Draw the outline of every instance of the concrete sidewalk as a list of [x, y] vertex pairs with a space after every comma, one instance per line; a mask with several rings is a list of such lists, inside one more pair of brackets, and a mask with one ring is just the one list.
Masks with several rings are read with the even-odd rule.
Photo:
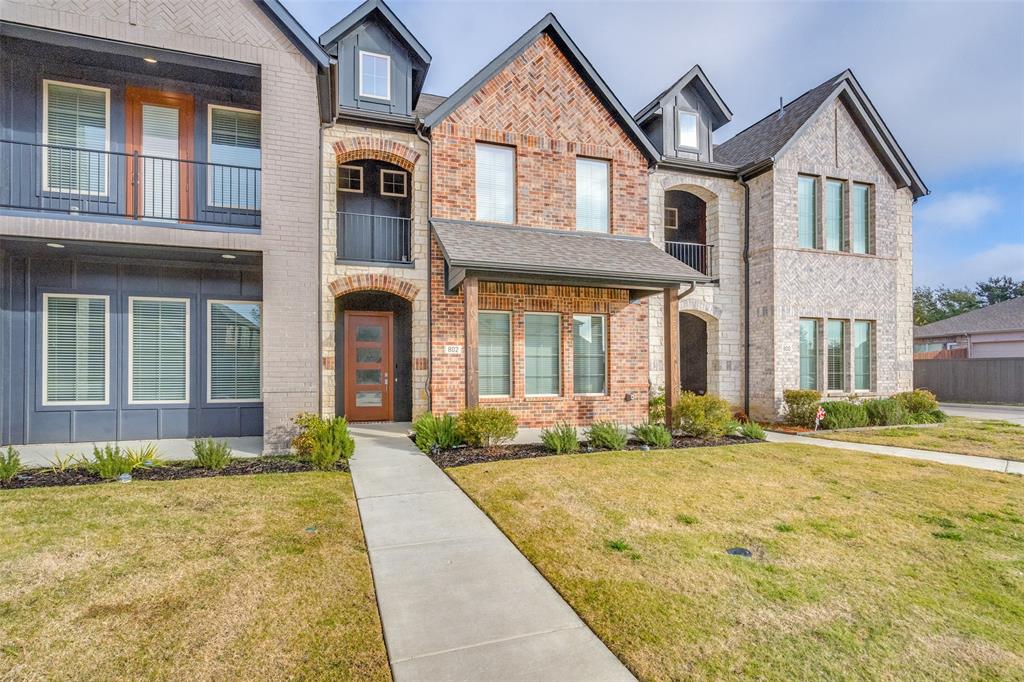
[[769, 431], [767, 435], [768, 442], [787, 443], [795, 443], [907, 458], [930, 461], [1004, 473], [1024, 474], [1024, 462], [944, 452], [871, 444], [855, 443]]
[[417, 451], [407, 436], [408, 424], [353, 425], [357, 451], [350, 465], [372, 569], [388, 653], [395, 680], [630, 680], [635, 679], [520, 552], [475, 505], [431, 460]]

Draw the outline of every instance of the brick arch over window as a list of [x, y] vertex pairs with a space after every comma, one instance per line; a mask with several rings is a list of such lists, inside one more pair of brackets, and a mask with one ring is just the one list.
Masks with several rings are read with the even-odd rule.
[[420, 291], [419, 287], [405, 280], [401, 280], [385, 274], [358, 274], [332, 280], [328, 286], [336, 298], [355, 292], [364, 291], [380, 291], [393, 294], [411, 302], [415, 300]]
[[394, 164], [411, 173], [420, 157], [420, 153], [407, 146], [395, 141], [372, 137], [359, 137], [335, 142], [334, 147], [337, 163], [341, 164], [362, 159], [372, 159]]

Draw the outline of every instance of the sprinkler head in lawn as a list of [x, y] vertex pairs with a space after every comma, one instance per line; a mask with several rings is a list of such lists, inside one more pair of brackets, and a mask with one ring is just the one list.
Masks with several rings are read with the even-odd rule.
[[752, 557], [751, 551], [745, 548], [738, 547], [726, 549], [726, 553], [730, 555], [744, 557]]

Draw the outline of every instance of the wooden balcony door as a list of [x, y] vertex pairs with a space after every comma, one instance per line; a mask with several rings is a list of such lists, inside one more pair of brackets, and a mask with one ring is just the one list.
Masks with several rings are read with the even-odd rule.
[[126, 141], [128, 154], [139, 154], [128, 159], [128, 212], [130, 216], [159, 220], [187, 221], [193, 219], [193, 185], [194, 171], [190, 162], [194, 156], [194, 103], [192, 95], [129, 87], [126, 91]]
[[351, 421], [390, 421], [393, 417], [392, 389], [393, 385], [392, 366], [393, 312], [356, 312], [345, 312], [344, 322], [345, 336], [344, 370], [345, 416]]

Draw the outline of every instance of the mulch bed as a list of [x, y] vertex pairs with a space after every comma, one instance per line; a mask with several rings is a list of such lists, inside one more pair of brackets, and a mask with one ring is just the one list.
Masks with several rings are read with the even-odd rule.
[[[191, 461], [173, 461], [157, 467], [140, 467], [131, 472], [132, 481], [154, 481], [277, 473], [291, 473], [315, 471], [310, 463], [283, 456], [278, 457], [262, 457], [234, 459], [222, 470], [213, 470], [201, 468]], [[30, 488], [56, 486], [76, 486], [101, 483], [118, 483], [116, 479], [112, 481], [100, 477], [79, 466], [58, 471], [48, 468], [27, 469], [20, 472], [9, 482], [0, 482], [0, 489]], [[336, 466], [336, 471], [348, 471], [347, 461], [341, 460]]]
[[[554, 456], [554, 453], [546, 449], [540, 444], [511, 444], [486, 447], [462, 446], [427, 454], [441, 468], [455, 467], [480, 463]], [[676, 449], [721, 446], [763, 442], [758, 440], [739, 436], [726, 436], [715, 439], [705, 439], [678, 435], [673, 437], [672, 445], [668, 449]], [[624, 450], [642, 450], [642, 443], [631, 439]], [[595, 452], [599, 451], [589, 449], [586, 442], [581, 442], [581, 453]]]

